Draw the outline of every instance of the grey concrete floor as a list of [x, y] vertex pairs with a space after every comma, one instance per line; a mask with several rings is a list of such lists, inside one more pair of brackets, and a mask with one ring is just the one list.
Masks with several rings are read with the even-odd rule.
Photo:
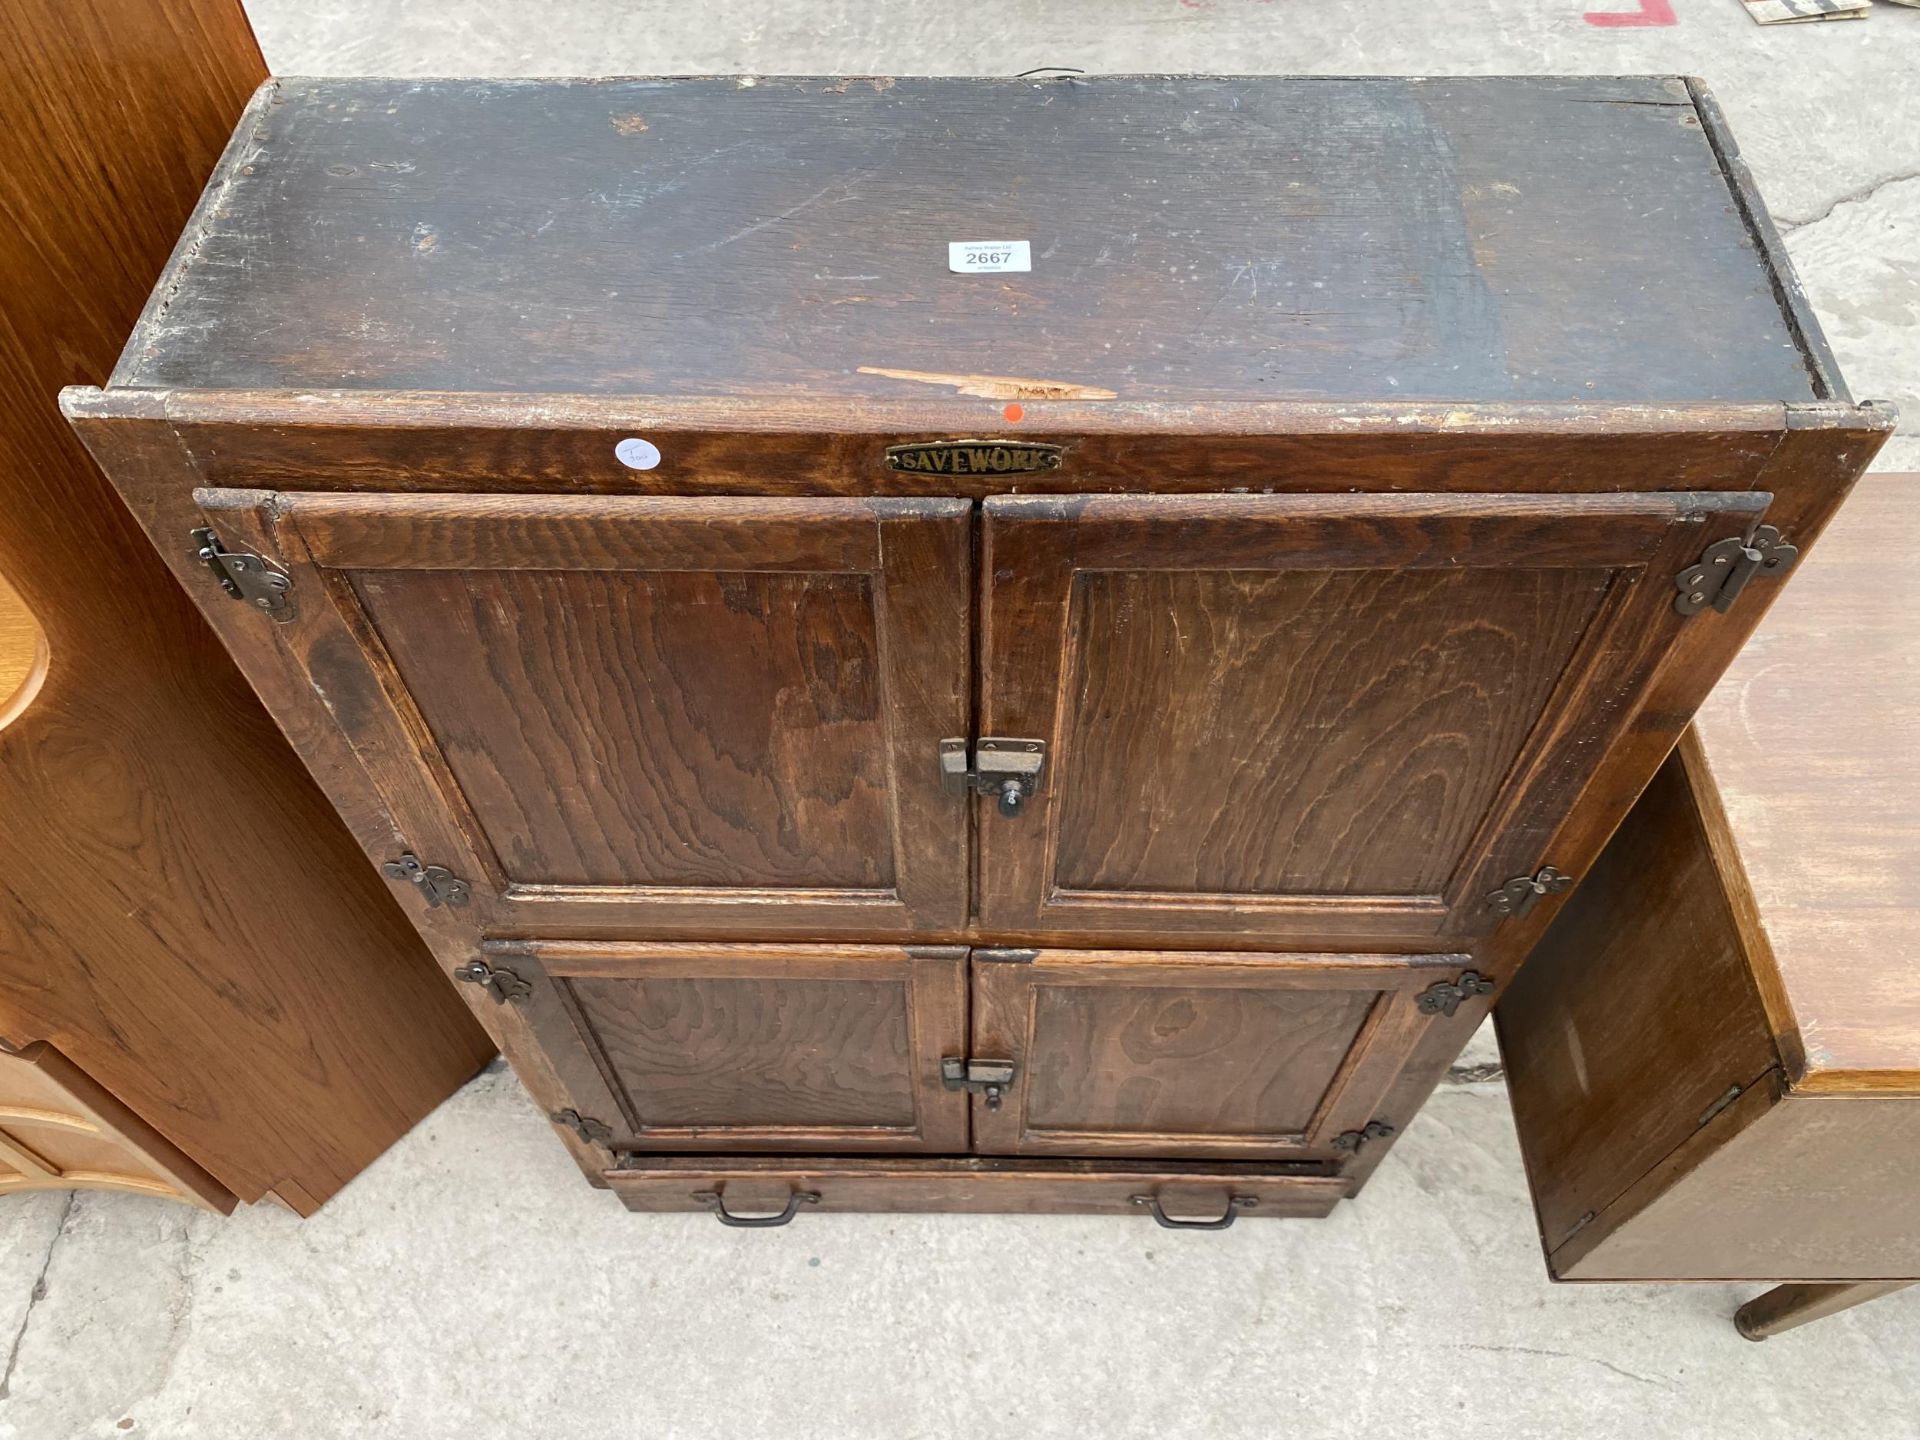
[[[1753, 1287], [1553, 1287], [1545, 1281], [1504, 1092], [1497, 1081], [1444, 1085], [1362, 1197], [1323, 1222], [1251, 1222], [1219, 1235], [1173, 1236], [1137, 1219], [811, 1216], [778, 1233], [733, 1233], [702, 1217], [634, 1217], [586, 1187], [512, 1077], [496, 1067], [453, 1099], [308, 1223], [263, 1206], [224, 1220], [134, 1197], [33, 1195], [0, 1203], [0, 1437], [618, 1437], [1221, 1436], [1920, 1437], [1920, 1290], [1757, 1346], [1736, 1338], [1727, 1317]], [[925, 0], [515, 4], [500, 0], [257, 0], [250, 7], [272, 67], [284, 74], [1010, 73], [1046, 63], [1109, 71], [1410, 73], [1671, 72], [1704, 74], [1720, 95], [1857, 394], [1903, 401], [1908, 423], [1882, 463], [1920, 470], [1920, 12], [1880, 6], [1870, 22], [1758, 30], [1731, 0], [1676, 0], [1673, 27], [1594, 27], [1584, 9], [1637, 9], [1637, 0]]]

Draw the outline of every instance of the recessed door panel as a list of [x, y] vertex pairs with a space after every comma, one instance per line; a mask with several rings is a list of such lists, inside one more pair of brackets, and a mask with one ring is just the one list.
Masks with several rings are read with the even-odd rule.
[[974, 1144], [981, 1153], [1336, 1159], [1344, 1153], [1337, 1137], [1382, 1118], [1376, 1108], [1435, 1016], [1419, 1009], [1418, 991], [1459, 975], [1466, 956], [1286, 955], [1198, 952], [981, 950], [974, 952], [974, 1057], [1013, 1061], [1014, 1077], [996, 1104], [975, 1100]]
[[971, 506], [960, 500], [738, 500], [698, 498], [202, 492], [209, 510], [246, 509], [262, 520], [293, 580], [283, 631], [397, 824], [396, 846], [468, 882], [471, 917], [485, 933], [762, 936], [956, 931], [967, 921], [967, 807], [939, 788], [938, 744], [968, 727]]
[[1543, 851], [1680, 630], [1672, 580], [1712, 536], [1744, 528], [1769, 497], [1731, 493], [1555, 496], [1311, 495], [1210, 497], [996, 497], [984, 502], [982, 733], [1046, 743], [1046, 768], [1034, 795], [1013, 818], [980, 809], [979, 913], [987, 927], [1061, 934], [1213, 934], [1310, 945], [1476, 935], [1493, 920], [1486, 898], [1507, 880], [1552, 861]]
[[619, 1151], [729, 1150], [803, 1154], [844, 1151], [961, 1152], [968, 1142], [965, 1097], [941, 1084], [940, 1059], [963, 1053], [966, 1035], [965, 951], [957, 947], [809, 946], [534, 941], [489, 943], [487, 963], [527, 983], [523, 1004], [545, 1055], [580, 1114], [608, 1130], [602, 1142]]

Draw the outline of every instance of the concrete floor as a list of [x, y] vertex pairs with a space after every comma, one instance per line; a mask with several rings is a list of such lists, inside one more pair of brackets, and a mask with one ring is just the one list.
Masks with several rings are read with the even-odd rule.
[[[633, 1217], [583, 1183], [511, 1076], [496, 1067], [451, 1101], [310, 1222], [261, 1206], [225, 1220], [129, 1197], [33, 1195], [0, 1203], [0, 1439], [79, 1437], [667, 1437], [1168, 1436], [1920, 1436], [1920, 1290], [1757, 1346], [1736, 1338], [1727, 1317], [1753, 1287], [1553, 1287], [1545, 1280], [1503, 1090], [1497, 1081], [1444, 1085], [1360, 1200], [1323, 1222], [1248, 1222], [1223, 1235], [1173, 1236], [1137, 1219], [806, 1216], [785, 1232], [737, 1234], [703, 1217]], [[1672, 27], [1593, 26], [1580, 0], [972, 0], [968, 3], [708, 0], [699, 6], [485, 0], [257, 0], [250, 6], [271, 64], [282, 73], [483, 74], [765, 72], [1005, 74], [1047, 63], [1105, 70], [1386, 73], [1681, 72], [1708, 76], [1729, 114], [1857, 395], [1902, 401], [1910, 419], [1882, 463], [1920, 470], [1920, 14], [1881, 5], [1870, 22], [1757, 29], [1733, 0], [1676, 0]]]

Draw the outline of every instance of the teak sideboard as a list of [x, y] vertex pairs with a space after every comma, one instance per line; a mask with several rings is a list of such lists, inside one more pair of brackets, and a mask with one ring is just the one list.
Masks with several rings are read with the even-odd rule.
[[1451, 80], [1121, 77], [1003, 80], [723, 78], [568, 82], [278, 80], [256, 97], [108, 387], [68, 393], [67, 410], [589, 1175], [637, 1210], [698, 1209], [769, 1225], [813, 1209], [1105, 1210], [1218, 1228], [1243, 1215], [1320, 1215], [1357, 1190], [1438, 1079], [1882, 439], [1892, 416], [1847, 397], [1725, 127], [1698, 83], [1670, 78]]

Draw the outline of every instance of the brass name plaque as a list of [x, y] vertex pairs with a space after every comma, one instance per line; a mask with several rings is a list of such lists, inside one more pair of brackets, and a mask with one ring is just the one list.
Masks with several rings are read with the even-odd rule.
[[902, 472], [953, 475], [1036, 473], [1060, 467], [1064, 450], [1058, 445], [980, 440], [953, 440], [928, 442], [889, 447], [885, 453], [886, 468]]

